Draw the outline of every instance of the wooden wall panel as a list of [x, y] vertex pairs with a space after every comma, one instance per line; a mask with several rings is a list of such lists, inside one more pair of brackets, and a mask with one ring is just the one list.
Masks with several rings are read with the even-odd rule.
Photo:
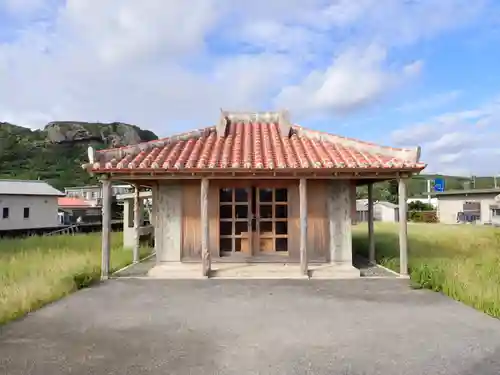
[[329, 226], [327, 204], [328, 184], [329, 180], [307, 180], [308, 218], [308, 227], [307, 250], [309, 261], [324, 261], [326, 260], [329, 247]]
[[183, 189], [182, 204], [183, 208], [182, 229], [182, 257], [189, 259], [201, 259], [201, 218], [200, 220], [201, 206], [200, 198], [201, 190], [200, 180], [194, 180], [192, 181], [183, 181], [182, 187]]
[[212, 260], [220, 258], [219, 243], [219, 187], [215, 184], [213, 179], [209, 181], [208, 202], [209, 232], [209, 250]]

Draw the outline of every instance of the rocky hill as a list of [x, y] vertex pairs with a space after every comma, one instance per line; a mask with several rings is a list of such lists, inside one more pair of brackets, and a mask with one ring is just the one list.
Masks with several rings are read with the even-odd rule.
[[87, 160], [87, 148], [89, 144], [98, 149], [124, 146], [157, 139], [158, 137], [152, 132], [133, 125], [122, 123], [95, 123], [64, 121], [48, 123], [42, 130], [34, 130], [8, 123], [0, 122], [0, 178], [33, 179], [42, 179], [61, 189], [66, 186], [95, 183], [95, 178], [91, 178], [87, 173], [81, 169], [81, 164]]

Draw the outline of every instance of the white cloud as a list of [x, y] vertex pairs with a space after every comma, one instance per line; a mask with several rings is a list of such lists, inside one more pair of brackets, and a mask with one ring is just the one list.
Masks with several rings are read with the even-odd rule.
[[414, 62], [398, 70], [386, 68], [387, 53], [385, 49], [373, 45], [364, 50], [351, 49], [336, 57], [331, 65], [324, 71], [312, 71], [300, 84], [284, 87], [276, 99], [277, 106], [291, 108], [297, 113], [316, 114], [327, 113], [333, 111], [339, 113], [351, 111], [368, 104], [379, 97], [385, 92], [395, 87], [406, 77], [416, 74], [422, 63]]
[[443, 134], [437, 139], [427, 143], [426, 151], [433, 154], [446, 153], [445, 155], [449, 155], [448, 153], [455, 153], [460, 151], [468, 147], [475, 147], [478, 142], [480, 141], [478, 136], [475, 134], [470, 134], [466, 132], [458, 131], [447, 133]]
[[396, 108], [397, 111], [404, 112], [414, 112], [437, 108], [441, 107], [454, 101], [462, 95], [462, 91], [458, 90], [454, 90], [447, 92], [439, 93], [426, 98], [406, 103]]
[[[188, 128], [208, 125], [216, 119], [219, 108], [263, 108], [272, 104], [289, 106], [292, 111], [350, 111], [369, 104], [420, 72], [422, 64], [418, 57], [393, 61], [392, 47], [426, 38], [474, 19], [483, 5], [483, 0], [467, 3], [463, 0], [422, 0], [409, 5], [397, 0], [330, 0], [277, 0], [273, 1], [255, 0], [251, 2], [228, 0], [102, 0], [98, 1], [66, 0], [0, 0], [0, 8], [18, 21], [18, 29], [14, 38], [0, 45], [0, 119], [38, 127], [50, 120], [126, 121], [150, 128], [161, 135]], [[59, 8], [47, 7], [59, 3]]]
[[405, 127], [392, 132], [392, 140], [399, 145], [412, 145], [419, 144], [422, 148], [422, 160], [429, 164], [426, 173], [440, 173], [462, 175], [491, 175], [500, 173], [500, 165], [498, 157], [500, 150], [498, 139], [500, 139], [500, 128], [491, 122], [492, 118], [500, 119], [500, 102], [492, 101], [475, 109], [444, 114], [432, 118], [425, 122]]
[[393, 142], [397, 145], [407, 145], [425, 142], [427, 142], [433, 139], [442, 131], [433, 123], [421, 123], [411, 126], [396, 130], [392, 132], [392, 138]]
[[9, 13], [16, 16], [31, 14], [35, 12], [40, 11], [40, 9], [43, 9], [46, 4], [46, 0], [3, 0], [0, 4], [0, 8]]
[[463, 155], [463, 153], [461, 152], [454, 152], [456, 153], [452, 153], [442, 154], [438, 156], [438, 163], [444, 164], [448, 164], [456, 163]]

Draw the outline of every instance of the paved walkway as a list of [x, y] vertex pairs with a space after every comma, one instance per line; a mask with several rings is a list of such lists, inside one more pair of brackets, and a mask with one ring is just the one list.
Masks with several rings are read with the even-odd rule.
[[361, 279], [354, 280], [274, 280], [149, 280], [123, 279], [111, 280], [99, 286], [79, 292], [0, 329], [0, 374], [19, 375], [162, 374], [264, 374], [360, 375], [365, 374], [398, 375], [446, 374], [481, 375], [500, 375], [500, 322], [435, 293], [408, 289], [408, 281], [400, 279]]

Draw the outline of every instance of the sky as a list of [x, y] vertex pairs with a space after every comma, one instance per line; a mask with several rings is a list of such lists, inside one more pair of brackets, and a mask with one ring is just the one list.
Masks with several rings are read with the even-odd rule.
[[257, 111], [288, 109], [292, 121], [305, 127], [396, 147], [422, 147], [422, 160], [428, 164], [425, 172], [461, 175], [500, 175], [500, 2], [493, 0], [253, 0], [0, 0], [0, 120], [39, 129], [50, 121], [67, 120], [131, 123], [153, 131], [160, 137], [215, 124], [222, 109]]

